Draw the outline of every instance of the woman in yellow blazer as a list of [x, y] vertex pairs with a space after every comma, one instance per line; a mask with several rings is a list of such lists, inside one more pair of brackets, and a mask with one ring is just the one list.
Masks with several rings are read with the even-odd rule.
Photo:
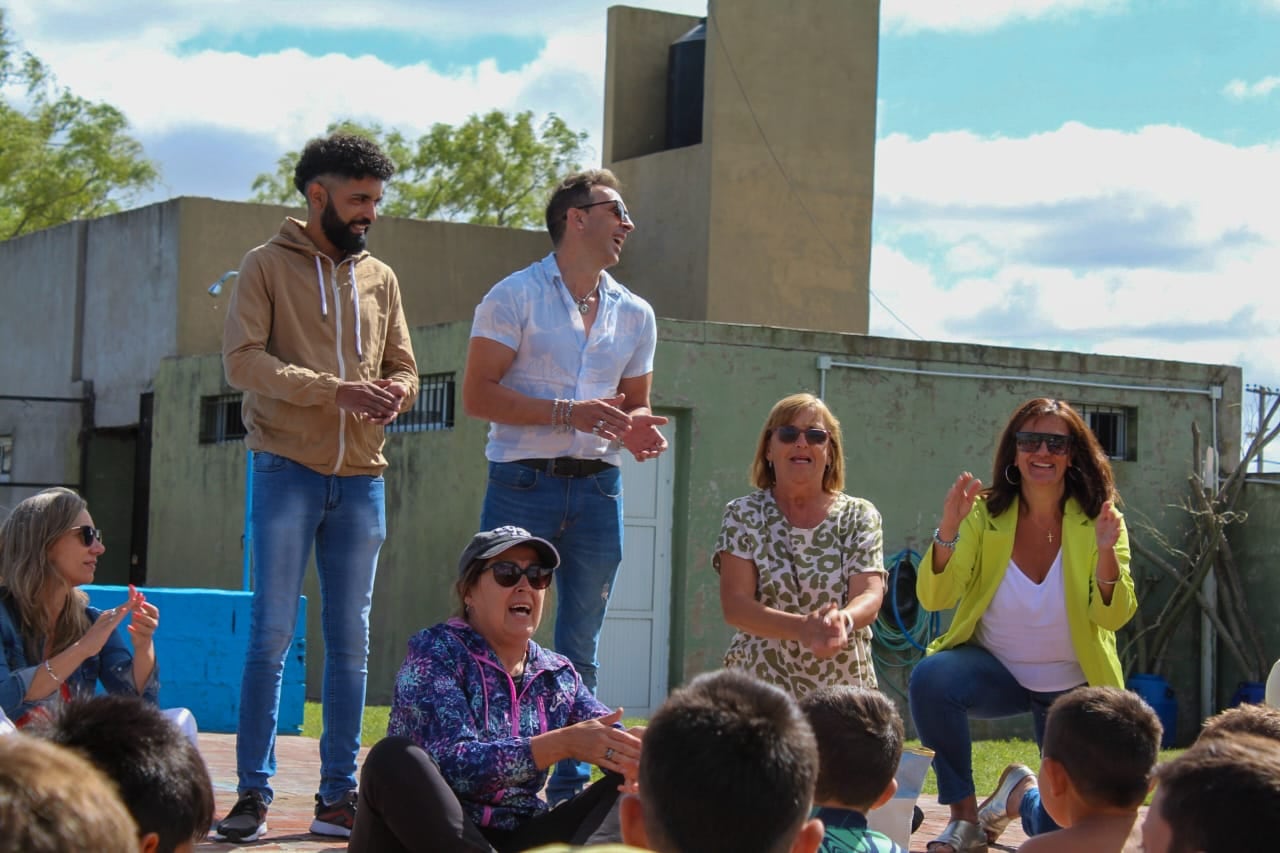
[[1129, 566], [1129, 543], [1108, 458], [1082, 417], [1063, 401], [1037, 397], [1021, 405], [1010, 417], [997, 446], [991, 487], [985, 488], [969, 471], [961, 474], [946, 494], [940, 522], [919, 571], [917, 591], [921, 605], [930, 610], [957, 608], [949, 628], [912, 672], [909, 689], [911, 714], [923, 744], [934, 750], [940, 802], [951, 806], [951, 823], [927, 848], [934, 853], [983, 851], [1018, 816], [1028, 836], [1058, 828], [1041, 806], [1034, 773], [1024, 765], [1009, 765], [994, 793], [979, 807], [972, 776], [969, 718], [991, 719], [1032, 712], [1037, 743], [1041, 743], [1048, 707], [1057, 696], [1081, 685], [1123, 687], [1114, 634], [1137, 610]]

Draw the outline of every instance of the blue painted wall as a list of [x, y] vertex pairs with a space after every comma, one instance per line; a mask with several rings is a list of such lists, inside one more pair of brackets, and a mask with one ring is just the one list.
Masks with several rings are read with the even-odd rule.
[[[239, 694], [250, 625], [251, 592], [230, 590], [142, 587], [147, 599], [160, 610], [160, 625], [155, 637], [160, 683], [159, 701], [162, 707], [186, 707], [192, 711], [202, 732], [235, 732], [238, 724]], [[294, 639], [286, 658], [277, 731], [281, 734], [301, 734], [305, 691], [305, 651], [306, 597], [301, 597]], [[119, 605], [127, 598], [127, 586], [83, 586], [94, 606], [104, 609]], [[128, 639], [128, 631], [120, 631]]]

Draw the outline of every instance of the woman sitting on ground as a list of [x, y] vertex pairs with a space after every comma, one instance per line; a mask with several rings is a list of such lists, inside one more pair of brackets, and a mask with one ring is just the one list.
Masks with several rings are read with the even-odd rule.
[[[63, 701], [79, 695], [92, 695], [99, 682], [108, 693], [138, 695], [155, 704], [158, 687], [153, 636], [159, 622], [159, 610], [131, 586], [125, 603], [104, 612], [88, 604], [88, 596], [76, 587], [93, 582], [98, 559], [106, 550], [82, 497], [66, 488], [51, 488], [21, 501], [0, 527], [0, 642], [4, 653], [0, 665], [0, 708], [19, 728]], [[116, 629], [127, 621], [133, 651]]]
[[[515, 851], [555, 842], [582, 843], [597, 829], [616, 800], [625, 777], [634, 782], [640, 751], [640, 729], [625, 730], [617, 726], [622, 710], [611, 711], [592, 695], [567, 659], [532, 642], [559, 556], [552, 545], [521, 528], [506, 526], [477, 534], [461, 555], [457, 586], [459, 615], [413, 636], [397, 679], [387, 738], [375, 745], [364, 762], [355, 822], [348, 849], [353, 853], [403, 853], [409, 851]], [[573, 798], [550, 810], [539, 795], [550, 767], [563, 758], [591, 762], [605, 771], [604, 777]]]
[[1114, 633], [1132, 617], [1137, 607], [1129, 565], [1129, 544], [1108, 458], [1081, 416], [1065, 402], [1038, 397], [1021, 405], [1008, 420], [996, 447], [992, 485], [987, 488], [968, 472], [961, 473], [945, 496], [939, 525], [919, 570], [917, 590], [921, 605], [930, 610], [957, 608], [950, 626], [912, 671], [909, 688], [910, 710], [922, 743], [933, 750], [940, 802], [950, 806], [951, 820], [941, 835], [926, 846], [931, 853], [986, 851], [1012, 820], [1019, 817], [1028, 836], [1058, 828], [1042, 806], [1032, 770], [1017, 763], [1006, 768], [994, 794], [979, 807], [974, 788], [969, 718], [993, 719], [1031, 712], [1037, 745], [1042, 743], [1048, 708], [1059, 695], [1082, 685], [1124, 687]]

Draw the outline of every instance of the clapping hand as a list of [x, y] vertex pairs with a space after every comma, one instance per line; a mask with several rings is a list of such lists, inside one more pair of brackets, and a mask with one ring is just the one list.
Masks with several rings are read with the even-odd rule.
[[668, 442], [658, 427], [669, 422], [666, 417], [649, 414], [636, 414], [631, 416], [630, 427], [622, 437], [622, 443], [632, 454], [636, 461], [640, 462], [657, 457], [668, 448]]
[[829, 658], [835, 655], [847, 644], [848, 638], [844, 617], [835, 603], [829, 603], [806, 615], [802, 631], [801, 643], [818, 658]]
[[958, 531], [961, 523], [970, 513], [982, 488], [982, 482], [969, 472], [964, 470], [945, 495], [939, 528], [941, 537], [951, 539]]
[[1113, 500], [1104, 502], [1095, 523], [1095, 530], [1096, 542], [1100, 551], [1113, 548], [1119, 539], [1122, 523], [1122, 515], [1115, 506]]

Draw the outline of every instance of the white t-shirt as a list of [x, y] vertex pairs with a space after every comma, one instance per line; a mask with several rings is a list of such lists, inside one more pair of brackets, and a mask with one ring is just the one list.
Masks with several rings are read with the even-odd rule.
[[1075, 687], [1087, 681], [1077, 659], [1072, 642], [1066, 613], [1062, 553], [1060, 548], [1043, 583], [1036, 584], [1011, 561], [987, 609], [977, 624], [974, 635], [975, 642], [991, 652], [1010, 672], [1022, 687], [1035, 692], [1055, 692]]

